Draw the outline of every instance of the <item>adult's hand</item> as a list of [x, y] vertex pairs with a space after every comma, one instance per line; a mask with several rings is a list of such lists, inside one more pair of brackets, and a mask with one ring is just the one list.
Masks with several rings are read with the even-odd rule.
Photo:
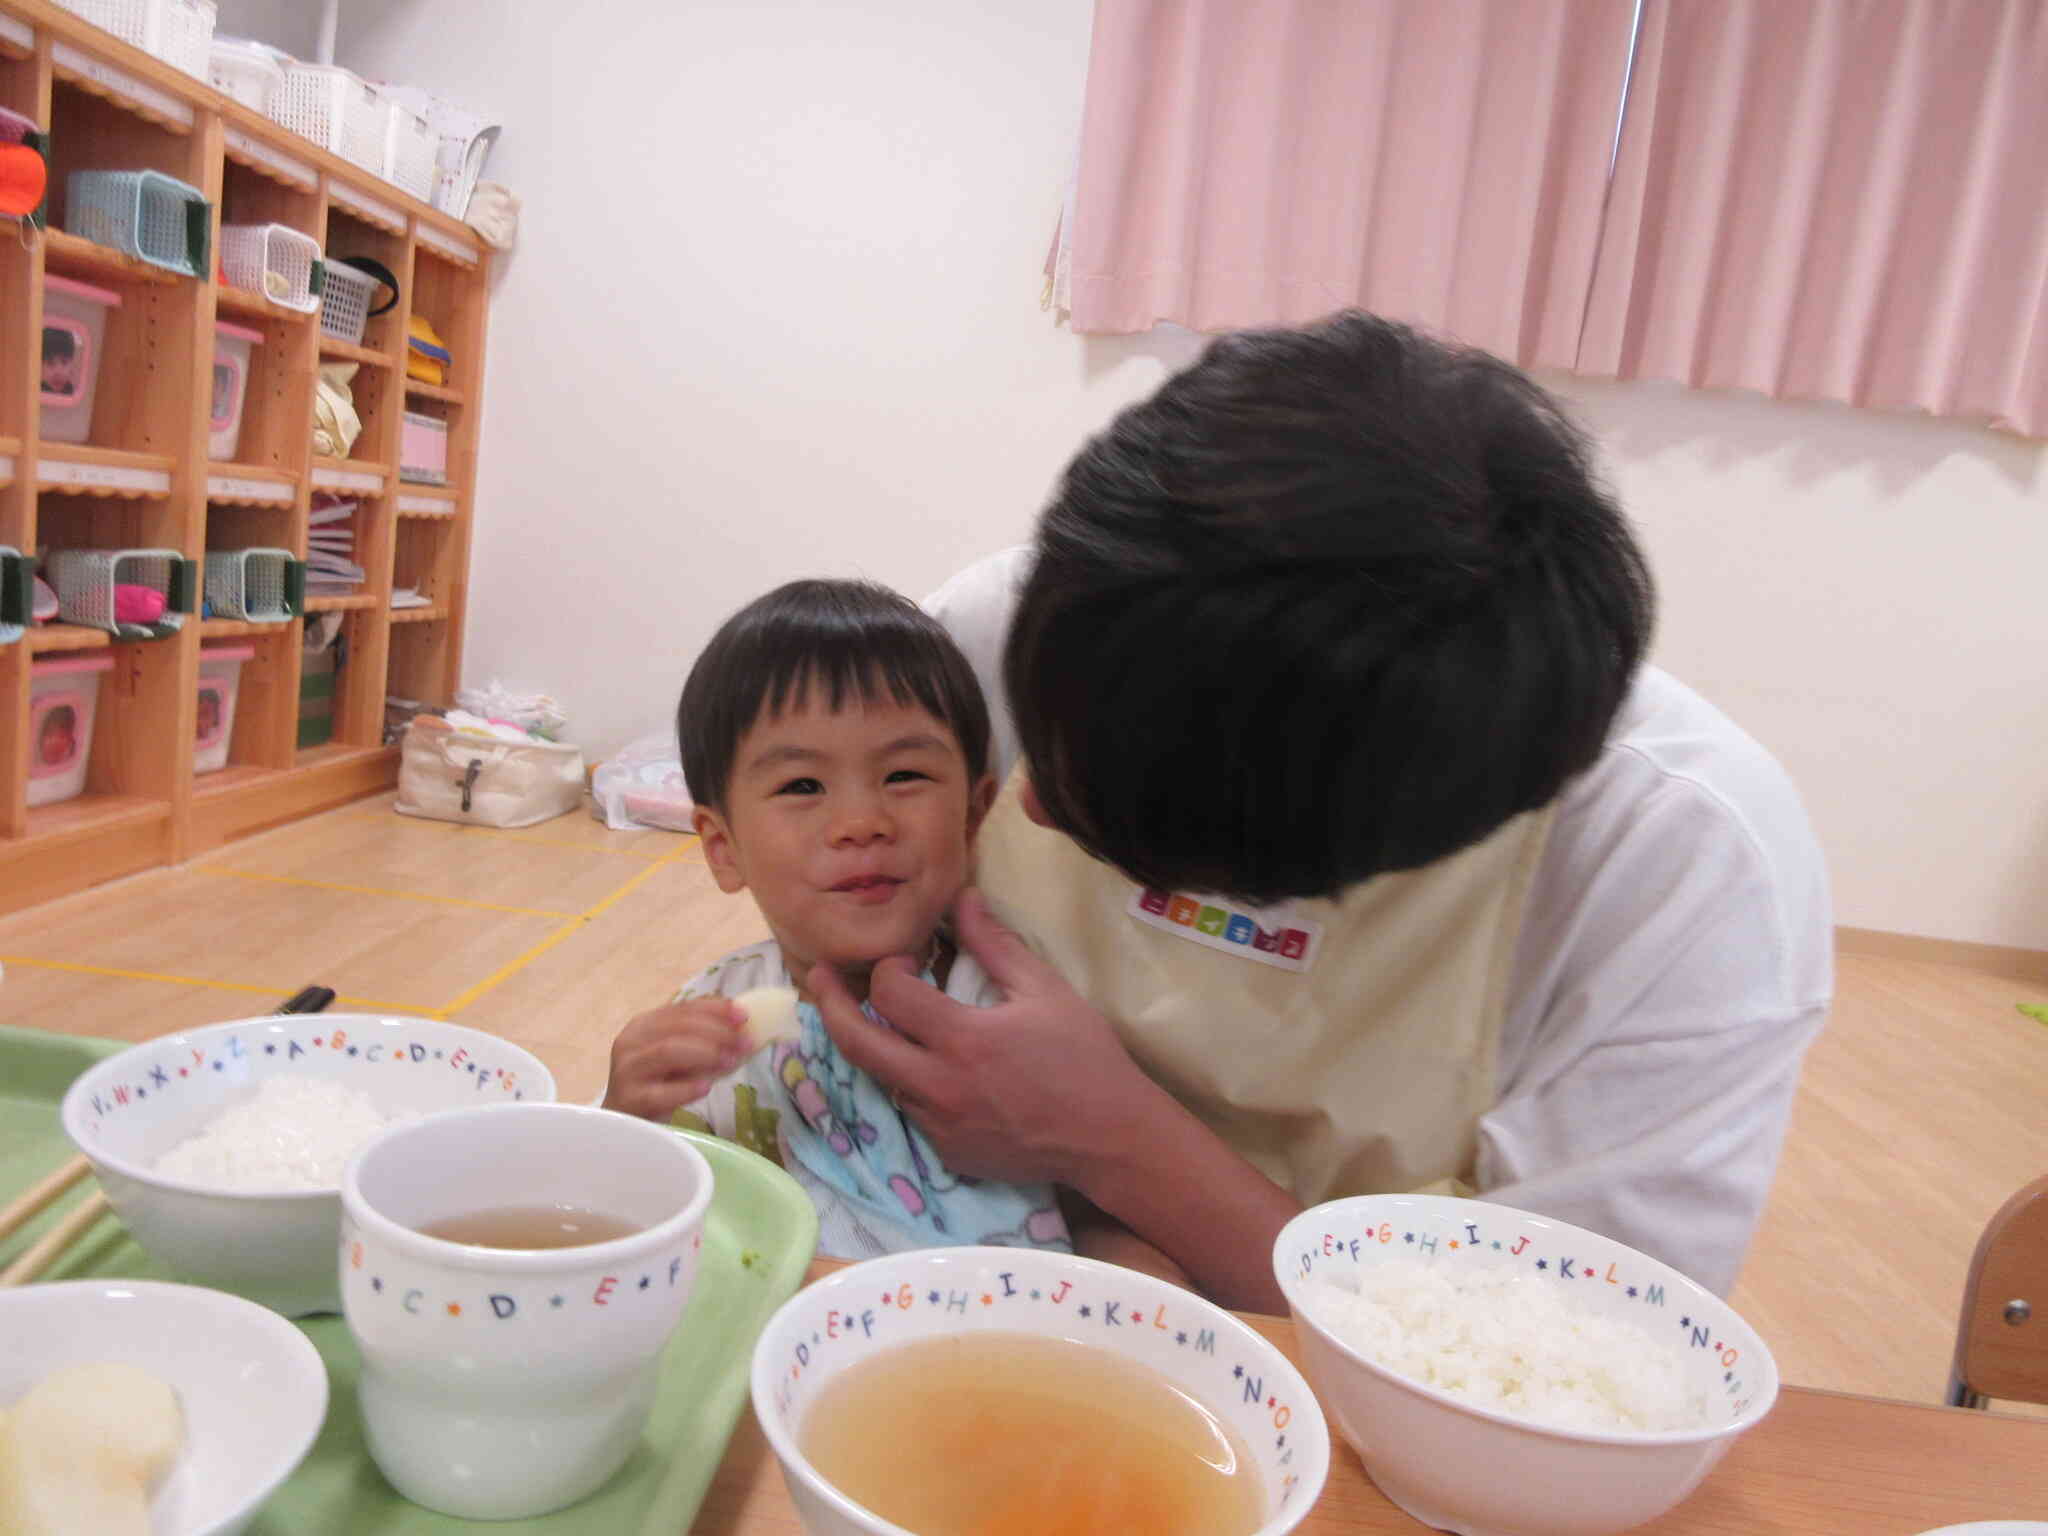
[[1286, 1309], [1269, 1261], [1275, 1235], [1301, 1206], [1146, 1076], [1125, 1050], [1106, 1019], [989, 912], [978, 891], [968, 890], [955, 906], [955, 932], [1005, 994], [1003, 1003], [979, 1009], [956, 1003], [922, 982], [904, 959], [884, 961], [873, 970], [869, 998], [893, 1029], [869, 1022], [835, 974], [816, 966], [807, 981], [828, 1031], [850, 1061], [890, 1088], [954, 1173], [1013, 1181], [1048, 1180], [1078, 1193], [1186, 1271], [1198, 1289], [1227, 1307], [1278, 1313]]
[[1018, 937], [994, 919], [978, 890], [964, 890], [954, 909], [955, 933], [1005, 995], [1002, 1003], [984, 1009], [958, 1003], [922, 981], [908, 960], [888, 959], [873, 968], [869, 1000], [891, 1028], [880, 1027], [865, 1017], [837, 974], [826, 966], [815, 967], [807, 980], [828, 1032], [848, 1059], [887, 1087], [955, 1173], [1016, 1182], [1046, 1180], [1086, 1189], [1094, 1169], [1119, 1156], [1143, 1105], [1167, 1098], [1129, 1057], [1109, 1023]]

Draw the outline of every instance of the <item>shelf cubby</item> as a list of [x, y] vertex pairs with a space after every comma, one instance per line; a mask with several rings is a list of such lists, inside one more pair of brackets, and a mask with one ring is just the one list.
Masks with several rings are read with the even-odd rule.
[[[201, 564], [206, 552], [263, 546], [308, 555], [310, 504], [322, 492], [352, 499], [359, 588], [307, 597], [304, 616], [269, 623], [194, 614], [167, 637], [140, 642], [60, 621], [0, 647], [0, 913], [177, 859], [392, 784], [398, 755], [381, 742], [387, 692], [450, 704], [459, 675], [490, 254], [468, 228], [44, 0], [0, 0], [0, 103], [52, 130], [50, 227], [36, 240], [0, 239], [0, 544], [24, 550], [160, 548]], [[217, 252], [220, 223], [283, 225], [316, 239], [326, 256], [363, 255], [387, 266], [399, 283], [399, 304], [369, 321], [359, 343], [326, 337], [319, 318], [201, 275], [181, 276], [66, 229], [69, 174], [148, 169], [190, 185], [209, 203], [209, 246]], [[67, 444], [42, 435], [39, 331], [46, 274], [112, 290], [88, 442]], [[73, 799], [27, 806], [32, 678], [37, 661], [70, 656], [105, 658], [84, 790]], [[246, 646], [226, 767], [195, 773], [196, 690], [203, 647]], [[216, 321], [257, 331], [233, 455], [211, 454], [209, 421]], [[312, 453], [314, 388], [321, 362], [357, 363], [353, 389], [364, 429], [345, 458]], [[331, 738], [299, 745], [308, 629], [340, 629]], [[400, 430], [408, 408], [449, 422], [451, 486], [443, 489], [398, 481]], [[449, 343], [455, 359], [442, 385], [405, 377], [407, 321], [415, 306]], [[425, 607], [392, 610], [393, 585], [427, 593]]]

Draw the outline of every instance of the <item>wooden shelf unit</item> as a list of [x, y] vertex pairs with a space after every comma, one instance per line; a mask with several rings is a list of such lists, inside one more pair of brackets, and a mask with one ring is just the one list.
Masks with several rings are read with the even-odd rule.
[[[398, 753], [382, 741], [386, 694], [451, 704], [460, 673], [489, 284], [488, 248], [465, 226], [44, 0], [0, 0], [0, 103], [51, 132], [50, 229], [26, 242], [0, 237], [0, 544], [20, 549], [165, 547], [201, 563], [207, 550], [269, 545], [306, 557], [311, 499], [322, 492], [354, 499], [355, 559], [368, 573], [358, 592], [311, 597], [306, 618], [275, 625], [194, 616], [167, 639], [132, 643], [70, 623], [38, 627], [0, 650], [0, 913], [167, 862], [394, 784]], [[66, 232], [65, 180], [73, 169], [154, 169], [197, 187], [211, 204], [214, 249], [221, 223], [283, 223], [316, 239], [327, 256], [374, 256], [398, 277], [401, 301], [350, 344], [324, 336], [316, 317], [204, 279], [185, 278]], [[110, 288], [123, 302], [108, 313], [90, 442], [74, 445], [39, 439], [40, 341], [46, 273]], [[85, 793], [71, 800], [29, 808], [31, 677], [37, 659], [75, 653], [112, 658], [101, 679]], [[242, 667], [229, 766], [206, 776], [192, 772], [201, 643], [231, 641], [256, 651]], [[256, 330], [240, 440], [231, 463], [209, 461], [207, 424], [215, 321]], [[333, 738], [320, 746], [297, 745], [304, 633], [313, 618], [340, 625], [345, 658], [335, 678]], [[448, 416], [452, 490], [403, 485], [396, 475], [401, 419], [410, 399]], [[312, 453], [314, 388], [322, 360], [360, 363], [352, 387], [364, 430], [346, 459]], [[409, 316], [424, 314], [455, 352], [445, 385], [427, 386], [404, 377]], [[393, 585], [419, 589], [431, 606], [392, 611]]]

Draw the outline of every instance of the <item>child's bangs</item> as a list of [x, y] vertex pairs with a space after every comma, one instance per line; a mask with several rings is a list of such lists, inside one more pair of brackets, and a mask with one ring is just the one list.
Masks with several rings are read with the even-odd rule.
[[871, 645], [863, 655], [843, 645], [792, 657], [776, 667], [765, 692], [763, 714], [774, 719], [808, 700], [836, 713], [856, 701], [862, 704], [890, 703], [921, 708], [959, 734], [959, 730], [933, 672], [932, 659], [908, 645]]

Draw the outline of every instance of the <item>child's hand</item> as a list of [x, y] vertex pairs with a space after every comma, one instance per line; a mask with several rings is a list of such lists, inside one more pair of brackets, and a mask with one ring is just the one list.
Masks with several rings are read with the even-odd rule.
[[700, 1099], [717, 1078], [741, 1065], [751, 1053], [743, 1027], [744, 1011], [727, 998], [707, 997], [667, 1005], [636, 1016], [615, 1038], [603, 1107], [665, 1123], [677, 1108]]

